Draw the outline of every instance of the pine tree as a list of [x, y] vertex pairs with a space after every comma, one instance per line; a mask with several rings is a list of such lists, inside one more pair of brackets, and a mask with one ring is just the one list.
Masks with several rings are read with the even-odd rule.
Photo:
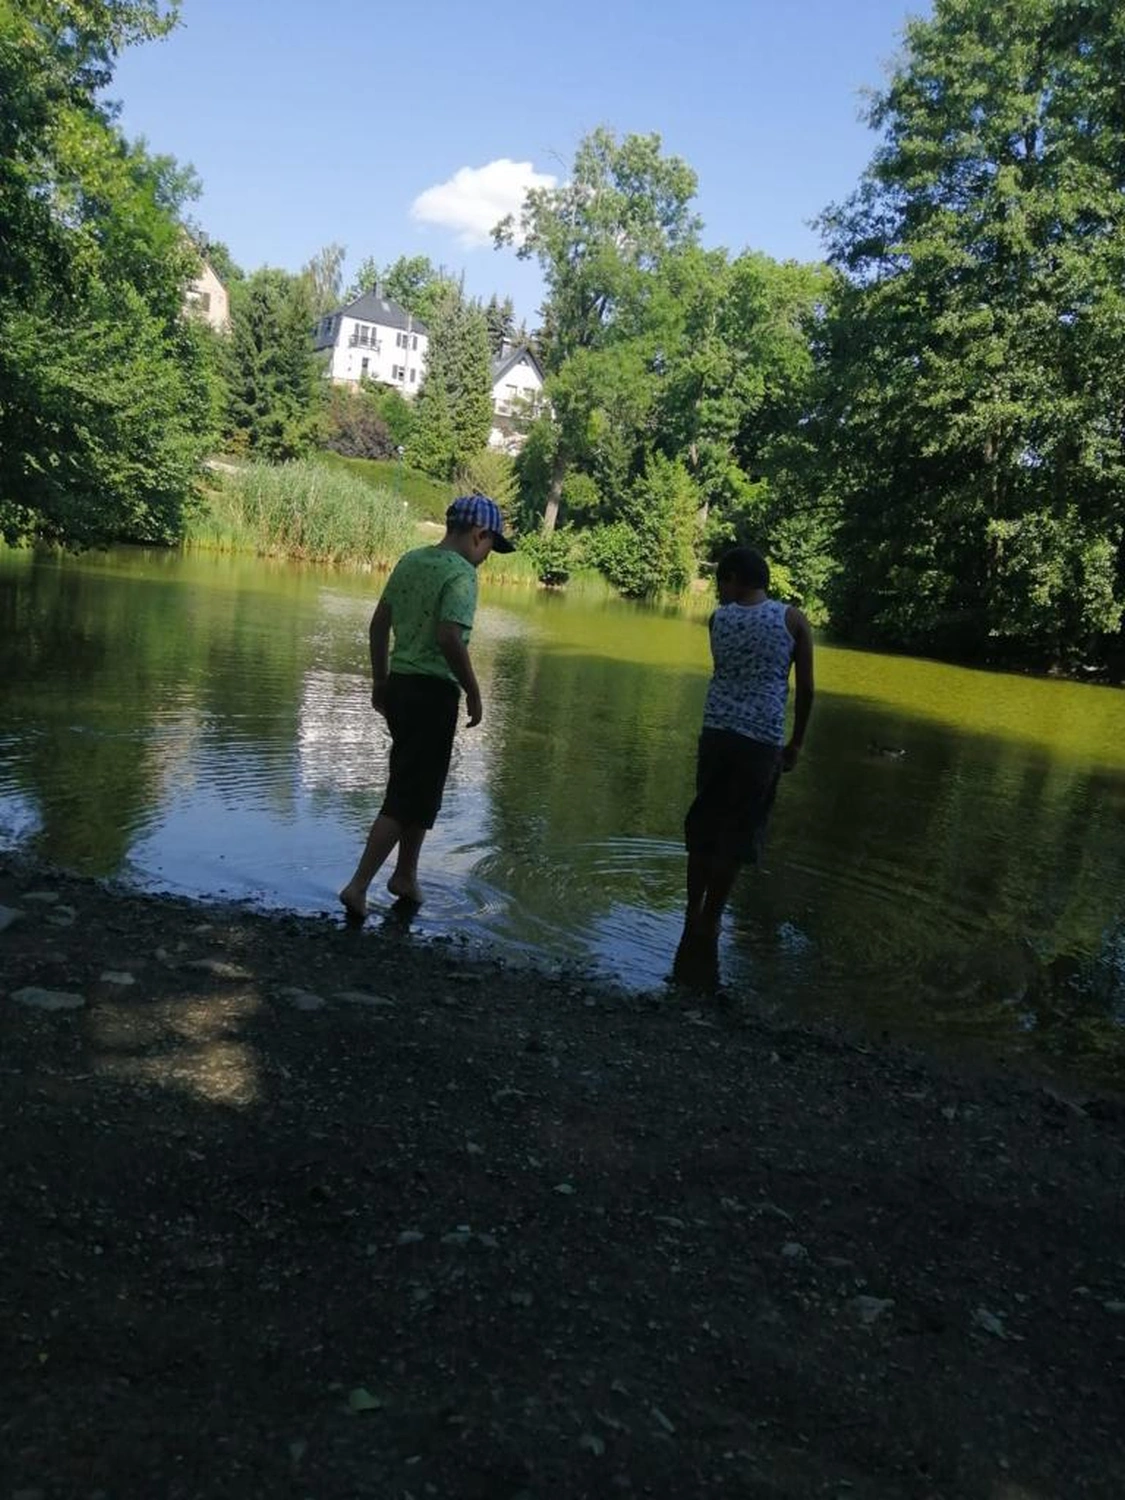
[[486, 318], [479, 306], [466, 302], [458, 288], [450, 288], [435, 308], [430, 328], [425, 376], [415, 404], [416, 419], [409, 450], [412, 464], [439, 479], [449, 479], [487, 443], [492, 417], [491, 363]]
[[512, 341], [515, 323], [514, 316], [514, 305], [510, 296], [500, 301], [493, 292], [484, 310], [492, 358], [499, 358], [502, 354], [504, 345]]

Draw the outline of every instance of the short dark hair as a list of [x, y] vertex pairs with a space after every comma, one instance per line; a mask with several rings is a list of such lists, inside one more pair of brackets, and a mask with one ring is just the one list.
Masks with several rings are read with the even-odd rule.
[[736, 547], [723, 554], [717, 565], [716, 574], [718, 582], [733, 580], [743, 587], [768, 589], [770, 581], [769, 566], [765, 559], [757, 550], [747, 547]]

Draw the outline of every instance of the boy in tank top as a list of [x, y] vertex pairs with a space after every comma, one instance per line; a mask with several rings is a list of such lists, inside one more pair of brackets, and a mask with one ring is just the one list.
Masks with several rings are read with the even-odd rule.
[[[708, 622], [714, 670], [707, 694], [697, 756], [696, 795], [684, 821], [688, 857], [685, 926], [673, 969], [674, 977], [694, 982], [717, 983], [717, 944], [722, 915], [742, 864], [759, 861], [780, 774], [796, 766], [810, 715], [814, 693], [812, 632], [801, 610], [768, 597], [769, 571], [765, 558], [751, 548], [734, 548], [720, 559], [717, 570], [719, 605]], [[786, 740], [786, 712], [791, 669], [795, 677], [795, 708], [792, 732]]]

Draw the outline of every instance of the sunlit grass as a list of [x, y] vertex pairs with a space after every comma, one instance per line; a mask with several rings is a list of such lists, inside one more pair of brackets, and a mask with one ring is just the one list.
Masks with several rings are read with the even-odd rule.
[[281, 465], [254, 464], [215, 476], [198, 512], [188, 522], [185, 546], [220, 551], [252, 551], [265, 556], [281, 555], [303, 560], [385, 568], [417, 541], [416, 525], [407, 505], [387, 491], [375, 489], [359, 478], [316, 461], [301, 460]]
[[312, 460], [335, 472], [348, 474], [376, 490], [390, 494], [400, 501], [406, 501], [414, 519], [419, 521], [442, 522], [450, 501], [454, 496], [453, 485], [436, 480], [395, 460], [372, 460], [346, 457], [330, 452], [319, 452]]

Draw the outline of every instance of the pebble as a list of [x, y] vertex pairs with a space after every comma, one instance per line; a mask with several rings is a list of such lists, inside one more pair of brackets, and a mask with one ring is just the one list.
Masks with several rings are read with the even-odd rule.
[[397, 1244], [401, 1246], [420, 1243], [425, 1237], [423, 1233], [415, 1230], [404, 1230], [399, 1235], [397, 1239]]
[[394, 1002], [388, 999], [362, 991], [345, 990], [335, 993], [334, 998], [342, 1003], [359, 1005], [376, 1008], [391, 1008]]
[[75, 993], [49, 990], [33, 986], [29, 986], [10, 993], [11, 1000], [27, 1007], [48, 1011], [76, 1010], [85, 1006], [86, 1002], [83, 996]]
[[9, 927], [22, 918], [24, 914], [20, 909], [0, 906], [0, 932], [5, 931]]
[[136, 983], [134, 975], [126, 971], [107, 970], [100, 974], [99, 982], [115, 986], [126, 987], [131, 986]]
[[208, 957], [184, 961], [181, 966], [185, 969], [206, 973], [217, 978], [233, 980], [248, 980], [253, 978], [252, 974], [244, 968], [223, 959]]
[[25, 893], [22, 898], [26, 902], [33, 902], [45, 905], [54, 905], [59, 902], [59, 896], [57, 892], [45, 890], [39, 890]]
[[982, 1307], [978, 1307], [973, 1311], [972, 1322], [978, 1327], [998, 1338], [1003, 1339], [1007, 1337], [1003, 1319], [997, 1315]]
[[885, 1299], [867, 1295], [860, 1295], [851, 1299], [849, 1306], [857, 1313], [862, 1325], [870, 1327], [882, 1316], [895, 1306], [894, 1299]]
[[285, 987], [277, 991], [278, 997], [286, 1001], [294, 1008], [300, 1011], [309, 1012], [316, 1011], [324, 1008], [326, 1003], [324, 999], [316, 993], [297, 987]]
[[52, 908], [47, 915], [45, 920], [49, 925], [60, 928], [68, 928], [74, 925], [78, 914], [74, 907], [60, 904]]
[[790, 1241], [785, 1243], [782, 1247], [781, 1253], [784, 1258], [795, 1260], [804, 1259], [808, 1257], [808, 1251], [804, 1245], [795, 1241]]

